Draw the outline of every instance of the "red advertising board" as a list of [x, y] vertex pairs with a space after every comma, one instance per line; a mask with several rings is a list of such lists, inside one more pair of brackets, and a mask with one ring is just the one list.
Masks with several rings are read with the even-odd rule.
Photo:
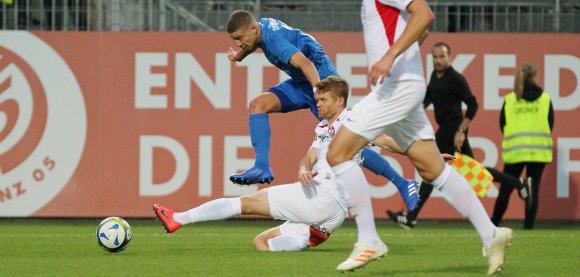
[[[252, 54], [241, 63], [230, 63], [225, 52], [233, 44], [225, 33], [35, 32], [1, 32], [0, 39], [0, 216], [151, 216], [151, 204], [156, 202], [183, 210], [219, 197], [234, 197], [255, 191], [259, 186], [242, 187], [229, 183], [228, 176], [253, 165], [253, 152], [249, 138], [247, 109], [249, 101], [286, 77], [270, 64], [261, 53]], [[551, 96], [555, 110], [554, 161], [545, 170], [540, 189], [539, 219], [580, 219], [580, 190], [580, 131], [576, 119], [580, 117], [580, 37], [576, 35], [552, 34], [431, 34], [423, 46], [424, 63], [427, 75], [432, 71], [429, 50], [435, 42], [444, 41], [451, 45], [455, 68], [465, 76], [481, 107], [471, 127], [470, 138], [477, 160], [501, 170], [499, 115], [504, 95], [511, 90], [515, 70], [525, 62], [533, 62], [539, 67], [539, 82]], [[276, 176], [275, 185], [296, 181], [298, 162], [310, 145], [316, 120], [307, 109], [287, 114], [270, 114], [272, 130], [271, 163]], [[336, 64], [340, 74], [349, 80], [353, 88], [350, 104], [356, 103], [368, 90], [366, 58], [361, 33], [313, 33]], [[384, 179], [368, 174], [376, 217], [385, 217], [384, 209], [402, 209], [404, 205], [394, 186]], [[422, 212], [422, 218], [459, 218], [458, 214], [436, 193]], [[408, 178], [420, 178], [405, 157], [391, 155], [383, 151], [393, 166]], [[523, 204], [514, 193], [506, 218], [523, 218]], [[482, 201], [489, 213], [493, 207], [497, 189], [493, 188]]]

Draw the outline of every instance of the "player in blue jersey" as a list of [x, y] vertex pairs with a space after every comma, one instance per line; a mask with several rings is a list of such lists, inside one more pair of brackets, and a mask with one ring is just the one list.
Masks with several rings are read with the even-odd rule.
[[[256, 160], [254, 166], [248, 170], [230, 177], [231, 182], [243, 185], [271, 182], [274, 178], [269, 161], [271, 131], [267, 114], [280, 112], [284, 113], [309, 108], [316, 118], [320, 120], [316, 106], [315, 91], [316, 84], [322, 79], [338, 74], [332, 62], [318, 42], [311, 36], [298, 29], [292, 28], [279, 20], [271, 18], [261, 18], [258, 22], [250, 12], [243, 10], [236, 10], [229, 16], [227, 23], [227, 32], [234, 41], [239, 49], [229, 48], [228, 53], [229, 60], [239, 62], [259, 48], [261, 48], [269, 62], [288, 74], [291, 78], [278, 84], [252, 100], [249, 107], [250, 113], [249, 120], [250, 136], [256, 155]], [[418, 201], [417, 184], [414, 180], [408, 180], [400, 176], [388, 163], [384, 158], [377, 153], [367, 148], [363, 152], [363, 166], [375, 173], [386, 177], [399, 189], [407, 207], [413, 211]]]

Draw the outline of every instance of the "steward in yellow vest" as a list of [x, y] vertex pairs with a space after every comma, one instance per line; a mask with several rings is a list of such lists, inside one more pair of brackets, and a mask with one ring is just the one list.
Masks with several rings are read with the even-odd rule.
[[522, 98], [518, 100], [514, 91], [505, 96], [505, 100], [503, 112], [503, 116], [505, 116], [505, 124], [503, 128], [502, 155], [505, 164], [510, 164], [524, 162], [537, 162], [548, 163], [552, 161], [552, 149], [553, 143], [551, 135], [551, 127], [548, 119], [551, 112], [551, 104], [550, 97], [547, 93], [540, 91], [539, 97], [532, 101]]
[[[503, 172], [514, 177], [519, 178], [525, 170], [525, 176], [522, 182], [526, 184], [529, 192], [525, 207], [524, 229], [533, 229], [539, 204], [540, 190], [542, 175], [547, 163], [552, 162], [552, 150], [553, 144], [551, 136], [554, 123], [554, 112], [550, 97], [542, 88], [537, 85], [537, 68], [534, 64], [525, 63], [514, 76], [514, 91], [505, 96], [505, 100], [500, 115], [500, 127], [503, 134], [502, 149], [502, 157], [504, 161], [504, 168]], [[491, 219], [494, 225], [498, 227], [508, 207], [510, 196], [515, 187], [501, 183]]]

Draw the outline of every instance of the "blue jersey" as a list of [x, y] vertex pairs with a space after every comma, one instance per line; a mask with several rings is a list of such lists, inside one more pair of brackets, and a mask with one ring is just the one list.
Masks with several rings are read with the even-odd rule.
[[319, 43], [311, 36], [298, 29], [290, 27], [279, 20], [271, 18], [261, 18], [259, 22], [261, 26], [262, 42], [261, 46], [268, 61], [289, 75], [294, 81], [307, 81], [306, 77], [301, 70], [291, 65], [289, 62], [292, 56], [299, 51], [303, 53], [315, 66], [321, 80], [333, 75], [338, 75], [332, 62], [326, 54]]

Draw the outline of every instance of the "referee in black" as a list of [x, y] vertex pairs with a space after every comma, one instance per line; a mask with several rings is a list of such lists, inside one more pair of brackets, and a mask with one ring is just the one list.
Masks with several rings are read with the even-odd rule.
[[[433, 46], [432, 51], [434, 70], [431, 75], [423, 103], [425, 109], [433, 103], [435, 119], [439, 127], [435, 135], [437, 145], [441, 153], [452, 154], [456, 151], [473, 157], [473, 153], [467, 137], [469, 125], [475, 116], [478, 109], [477, 98], [473, 95], [465, 78], [451, 66], [451, 48], [446, 42], [438, 42]], [[418, 214], [431, 194], [434, 186], [423, 182], [419, 191], [420, 201], [418, 207], [411, 212], [407, 213], [403, 211], [398, 213], [387, 210], [390, 219], [407, 229], [414, 227]], [[505, 174], [493, 168], [486, 167], [493, 176], [495, 180], [507, 185], [511, 185], [518, 189], [521, 197], [527, 200], [529, 186], [516, 178]], [[467, 109], [464, 116], [462, 109], [462, 103], [466, 103]]]

